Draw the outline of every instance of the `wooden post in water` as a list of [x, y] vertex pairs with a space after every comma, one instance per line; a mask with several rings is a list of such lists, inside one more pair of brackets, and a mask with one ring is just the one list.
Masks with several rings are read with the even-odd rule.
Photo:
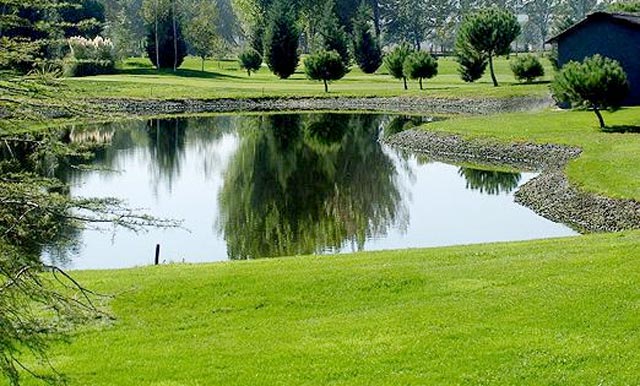
[[160, 244], [158, 244], [156, 245], [155, 254], [155, 259], [154, 261], [155, 265], [159, 265], [160, 251]]

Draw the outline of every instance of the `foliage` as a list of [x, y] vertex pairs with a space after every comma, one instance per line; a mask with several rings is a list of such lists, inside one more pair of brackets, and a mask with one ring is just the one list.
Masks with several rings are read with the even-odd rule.
[[353, 38], [352, 42], [354, 58], [357, 64], [362, 71], [367, 74], [371, 74], [375, 73], [382, 63], [382, 53], [378, 39], [372, 32], [372, 27], [370, 23], [372, 19], [370, 7], [364, 2], [362, 2], [353, 20]]
[[476, 58], [481, 57], [488, 60], [492, 79], [494, 86], [498, 86], [493, 64], [493, 60], [494, 56], [506, 55], [510, 52], [510, 46], [520, 32], [521, 28], [515, 16], [510, 12], [495, 7], [491, 7], [468, 15], [465, 18], [459, 30], [456, 40], [456, 53], [464, 58]]
[[629, 92], [629, 85], [626, 74], [619, 62], [597, 54], [587, 58], [582, 62], [572, 61], [564, 65], [552, 84], [553, 97], [558, 101], [569, 102], [575, 106], [591, 108], [598, 117], [601, 129], [606, 126], [600, 113], [602, 109], [614, 110], [620, 107]]
[[252, 72], [256, 72], [261, 68], [263, 60], [262, 56], [254, 49], [249, 47], [239, 54], [240, 67], [246, 70], [248, 75], [250, 76]]
[[115, 61], [114, 45], [110, 39], [105, 39], [100, 36], [98, 36], [93, 39], [89, 39], [79, 36], [68, 38], [68, 42], [70, 49], [70, 53], [73, 58], [77, 60], [94, 60]]
[[516, 190], [520, 182], [522, 177], [520, 173], [514, 173], [491, 170], [487, 170], [464, 167], [459, 168], [459, 175], [464, 177], [466, 181], [466, 189], [476, 190], [484, 194], [492, 195], [509, 194]]
[[408, 43], [416, 50], [420, 49], [420, 44], [427, 39], [432, 25], [432, 18], [437, 9], [442, 5], [435, 5], [433, 1], [413, 0], [388, 0], [380, 2], [381, 8], [381, 17], [383, 21], [382, 30], [384, 31], [385, 43], [398, 44]]
[[[158, 21], [158, 25], [157, 36], [154, 24], [149, 24], [146, 42], [146, 51], [148, 57], [156, 68], [161, 69], [173, 68], [175, 66], [179, 68], [187, 54], [187, 50], [186, 43], [183, 36], [180, 22], [176, 21], [176, 29], [175, 34], [177, 38], [174, 44], [174, 38], [173, 21], [170, 13]], [[156, 44], [158, 48], [156, 51]]]
[[286, 0], [275, 0], [269, 13], [269, 17], [264, 38], [264, 45], [265, 53], [264, 58], [271, 71], [281, 79], [285, 79], [291, 76], [295, 71], [299, 61], [298, 45], [300, 34], [297, 24], [297, 20], [296, 9], [289, 4]]
[[474, 50], [471, 49], [467, 50], [456, 51], [456, 60], [459, 64], [458, 71], [462, 80], [469, 83], [474, 82], [482, 77], [488, 64], [487, 59], [482, 55]]
[[401, 45], [396, 47], [384, 57], [384, 63], [386, 68], [390, 75], [397, 79], [403, 79], [404, 89], [407, 90], [407, 85], [406, 76], [403, 69], [404, 63], [407, 58], [412, 54], [413, 50], [406, 44]]
[[318, 49], [325, 51], [336, 51], [340, 56], [344, 66], [348, 67], [351, 61], [348, 44], [348, 36], [344, 29], [340, 24], [335, 12], [334, 0], [328, 0], [325, 4], [318, 28]]
[[544, 69], [541, 62], [536, 56], [532, 55], [521, 55], [512, 60], [510, 66], [514, 74], [515, 78], [519, 81], [525, 81], [529, 83], [536, 79], [544, 76]]
[[218, 34], [216, 26], [218, 23], [218, 15], [214, 3], [205, 2], [201, 2], [196, 5], [194, 14], [187, 24], [185, 30], [186, 39], [191, 49], [195, 55], [201, 58], [201, 71], [204, 71], [204, 65], [205, 59], [213, 54], [213, 49], [221, 38]]
[[319, 51], [307, 57], [304, 62], [305, 72], [308, 78], [324, 82], [325, 92], [328, 92], [328, 82], [341, 79], [348, 71], [342, 57], [335, 51]]
[[113, 61], [103, 60], [78, 60], [71, 58], [69, 58], [64, 60], [63, 73], [65, 77], [76, 77], [91, 76], [103, 74], [112, 74], [116, 72], [115, 68], [115, 64]]
[[105, 23], [105, 7], [99, 0], [66, 0], [64, 5], [59, 10], [59, 16], [64, 21], [63, 28], [65, 37], [81, 36], [92, 39], [98, 36], [102, 33], [103, 27]]
[[411, 79], [419, 79], [420, 90], [423, 90], [423, 79], [430, 79], [436, 76], [438, 72], [438, 62], [433, 56], [426, 52], [422, 51], [416, 51], [409, 55], [403, 63], [403, 72], [405, 76]]
[[640, 13], [640, 1], [634, 0], [629, 1], [611, 3], [608, 7], [608, 10], [612, 12], [636, 13]]

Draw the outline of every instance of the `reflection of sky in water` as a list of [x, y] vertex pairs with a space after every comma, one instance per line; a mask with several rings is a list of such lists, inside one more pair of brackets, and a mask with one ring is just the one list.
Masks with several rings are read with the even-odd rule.
[[[188, 231], [177, 229], [160, 230], [155, 229], [135, 234], [121, 229], [113, 235], [109, 229], [105, 232], [85, 231], [82, 236], [83, 246], [78, 256], [74, 257], [68, 268], [87, 269], [115, 268], [146, 265], [152, 262], [156, 243], [161, 244], [161, 261], [196, 262], [218, 261], [227, 260], [227, 246], [219, 226], [219, 197], [229, 164], [241, 145], [241, 136], [233, 129], [209, 137], [200, 132], [195, 135], [187, 128], [183, 147], [174, 160], [176, 167], [168, 173], [162, 173], [146, 140], [133, 141], [112, 152], [108, 167], [120, 172], [87, 171], [71, 176], [71, 191], [74, 196], [124, 198], [131, 208], [142, 208], [154, 216], [181, 219]], [[403, 155], [392, 149], [384, 147], [383, 151], [395, 165], [397, 189], [401, 192], [400, 218], [393, 222], [385, 234], [369, 238], [364, 245], [364, 250], [373, 250], [452, 245], [497, 241], [520, 240], [571, 235], [573, 231], [563, 225], [553, 223], [514, 203], [513, 192], [489, 195], [470, 188], [457, 166], [438, 163], [419, 162], [416, 157]], [[358, 246], [346, 241], [338, 252], [356, 251]], [[522, 173], [519, 184], [525, 183], [535, 176], [529, 173]]]

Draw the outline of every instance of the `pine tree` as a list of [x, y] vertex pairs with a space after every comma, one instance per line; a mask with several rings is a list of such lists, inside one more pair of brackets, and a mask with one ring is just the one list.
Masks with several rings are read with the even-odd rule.
[[417, 51], [408, 56], [403, 65], [403, 72], [405, 76], [411, 79], [418, 79], [421, 91], [423, 88], [423, 79], [430, 79], [437, 75], [438, 71], [438, 63], [434, 57], [428, 53], [423, 51]]
[[297, 24], [296, 10], [285, 0], [276, 0], [272, 5], [270, 11], [264, 38], [264, 47], [265, 53], [264, 58], [271, 71], [281, 79], [285, 79], [289, 77], [294, 73], [299, 62], [299, 55], [298, 48], [300, 33]]
[[365, 73], [370, 74], [375, 73], [377, 69], [381, 66], [383, 59], [382, 53], [379, 42], [371, 30], [371, 9], [364, 1], [360, 6], [353, 21], [353, 55], [358, 66]]
[[348, 69], [345, 65], [340, 55], [335, 51], [320, 51], [307, 57], [304, 62], [306, 76], [313, 80], [323, 81], [324, 84], [325, 92], [329, 91], [328, 86], [328, 82], [341, 79], [347, 73]]
[[[173, 18], [171, 13], [158, 20], [157, 27], [157, 37], [156, 34], [156, 25], [149, 25], [147, 37], [147, 44], [146, 48], [148, 56], [154, 66], [159, 69], [176, 68], [180, 66], [187, 54], [187, 49], [181, 28], [181, 23]], [[175, 41], [174, 36], [177, 38]]]
[[386, 68], [390, 75], [397, 79], [403, 79], [404, 90], [408, 90], [406, 76], [404, 72], [404, 63], [405, 61], [413, 51], [408, 45], [404, 44], [395, 48], [395, 49], [385, 56], [384, 61]]
[[340, 25], [338, 18], [335, 11], [334, 0], [326, 1], [323, 11], [323, 14], [318, 27], [318, 49], [326, 51], [334, 51], [339, 54], [345, 66], [349, 66], [351, 60], [349, 51], [347, 34], [344, 30], [344, 27]]

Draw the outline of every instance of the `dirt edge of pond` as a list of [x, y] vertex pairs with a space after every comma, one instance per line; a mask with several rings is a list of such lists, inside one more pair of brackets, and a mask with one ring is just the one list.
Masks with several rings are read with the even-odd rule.
[[167, 100], [110, 98], [90, 99], [85, 101], [90, 105], [98, 106], [103, 113], [121, 113], [139, 116], [210, 113], [296, 111], [381, 111], [403, 113], [452, 114], [473, 114], [473, 115], [535, 110], [551, 106], [553, 102], [550, 97], [474, 98], [440, 98], [418, 97], [336, 97], [318, 98], [308, 97], [306, 98], [268, 98], [246, 99], [183, 99]]
[[494, 141], [478, 139], [469, 140], [457, 135], [439, 133], [412, 129], [394, 135], [383, 140], [384, 143], [416, 153], [422, 154], [434, 160], [458, 163], [474, 163], [486, 165], [514, 167], [521, 170], [538, 171], [540, 175], [523, 185], [515, 194], [516, 202], [531, 209], [540, 215], [555, 222], [563, 223], [582, 233], [597, 232], [609, 232], [640, 228], [640, 202], [623, 199], [615, 199], [584, 191], [572, 185], [564, 172], [567, 163], [581, 154], [581, 149], [572, 147], [548, 144], [543, 145], [530, 143], [502, 143]]

